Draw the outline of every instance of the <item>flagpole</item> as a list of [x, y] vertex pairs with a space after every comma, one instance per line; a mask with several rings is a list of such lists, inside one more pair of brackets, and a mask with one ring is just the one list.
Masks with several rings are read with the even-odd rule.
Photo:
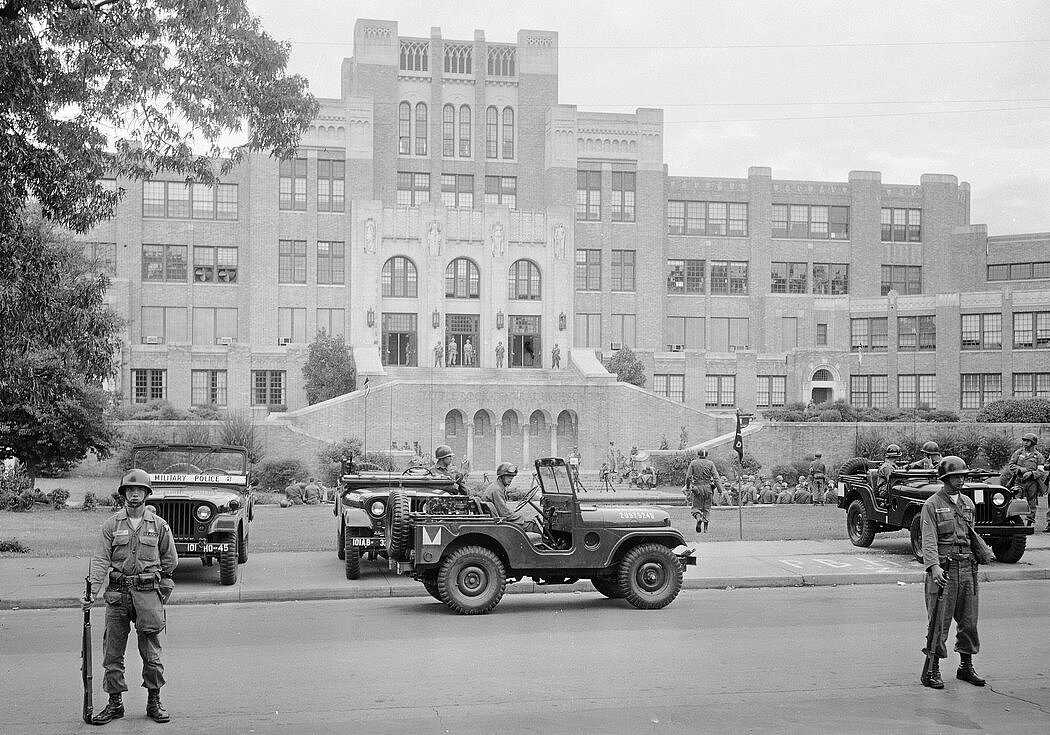
[[736, 409], [736, 429], [733, 447], [737, 454], [737, 473], [736, 484], [738, 495], [738, 513], [739, 539], [743, 541], [742, 524], [742, 512], [743, 502], [741, 477], [743, 469], [743, 446], [741, 424], [741, 414], [739, 408]]

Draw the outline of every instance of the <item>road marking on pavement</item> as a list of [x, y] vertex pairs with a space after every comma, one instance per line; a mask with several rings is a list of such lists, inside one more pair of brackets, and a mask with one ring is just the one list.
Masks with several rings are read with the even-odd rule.
[[776, 559], [777, 562], [791, 569], [799, 571], [821, 572], [829, 569], [838, 570], [854, 570], [867, 573], [897, 574], [914, 571], [909, 564], [881, 558], [853, 557], [805, 557]]

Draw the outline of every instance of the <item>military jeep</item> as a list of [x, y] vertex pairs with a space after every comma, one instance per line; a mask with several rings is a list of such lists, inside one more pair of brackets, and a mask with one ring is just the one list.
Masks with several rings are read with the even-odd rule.
[[171, 527], [179, 557], [198, 557], [206, 567], [219, 561], [219, 582], [224, 585], [235, 584], [239, 566], [248, 560], [250, 522], [254, 515], [254, 481], [248, 469], [247, 449], [238, 446], [175, 444], [143, 444], [132, 447], [131, 464], [151, 474], [152, 492], [145, 503]]
[[346, 579], [352, 580], [360, 578], [362, 554], [374, 561], [380, 556], [386, 557], [386, 516], [390, 493], [394, 489], [399, 489], [411, 508], [422, 511], [422, 504], [435, 497], [448, 497], [454, 488], [454, 481], [446, 476], [433, 475], [425, 467], [412, 467], [402, 473], [386, 472], [348, 464], [340, 480], [341, 487], [333, 512], [337, 518], [336, 539], [337, 556], [344, 561]]
[[[935, 470], [898, 470], [890, 475], [889, 487], [883, 497], [879, 492], [878, 464], [862, 458], [855, 458], [845, 463], [839, 472], [836, 490], [839, 507], [845, 510], [847, 531], [853, 546], [869, 547], [878, 533], [909, 529], [914, 558], [922, 560], [920, 511], [925, 500], [939, 490], [942, 484], [937, 478]], [[1024, 523], [1028, 508], [1026, 501], [1016, 498], [1008, 488], [987, 483], [988, 478], [999, 475], [995, 472], [975, 469], [970, 472], [962, 490], [975, 504], [975, 529], [990, 545], [997, 561], [1014, 564], [1021, 559], [1026, 548], [1027, 538], [1035, 530]]]
[[455, 497], [429, 503], [415, 510], [401, 489], [391, 491], [387, 511], [386, 548], [390, 568], [419, 580], [430, 594], [458, 614], [480, 614], [492, 610], [502, 598], [507, 584], [530, 577], [538, 584], [565, 584], [588, 578], [599, 593], [611, 599], [623, 599], [638, 609], [660, 609], [673, 602], [681, 588], [685, 566], [697, 564], [693, 553], [665, 511], [651, 507], [608, 508], [579, 503], [568, 465], [560, 458], [536, 459], [534, 485], [516, 506], [519, 511], [530, 505], [536, 512], [538, 533], [499, 517], [490, 503], [476, 497]]

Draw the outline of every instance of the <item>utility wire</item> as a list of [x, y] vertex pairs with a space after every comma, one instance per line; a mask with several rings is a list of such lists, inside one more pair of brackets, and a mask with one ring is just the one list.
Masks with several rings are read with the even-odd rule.
[[[972, 45], [1043, 44], [1050, 43], [1050, 39], [1001, 39], [995, 40], [940, 41], [889, 42], [850, 42], [817, 44], [731, 44], [709, 45], [670, 45], [666, 44], [644, 45], [559, 45], [557, 49], [590, 50], [629, 49], [634, 50], [699, 50], [770, 49], [873, 48], [965, 46]], [[354, 41], [308, 41], [292, 39], [285, 40], [292, 45], [345, 47], [354, 45]], [[426, 38], [411, 37], [411, 40], [430, 40]], [[495, 44], [506, 45], [500, 42], [490, 42]], [[440, 39], [444, 41], [451, 41], [454, 39]]]
[[1050, 109], [1050, 106], [1036, 106], [1034, 107], [1023, 107], [957, 110], [925, 111], [847, 115], [803, 116], [752, 118], [736, 118], [697, 120], [664, 120], [662, 125], [703, 124], [738, 122], [791, 121], [843, 119], [877, 118], [931, 115], [942, 115], [995, 112], [1006, 112]]

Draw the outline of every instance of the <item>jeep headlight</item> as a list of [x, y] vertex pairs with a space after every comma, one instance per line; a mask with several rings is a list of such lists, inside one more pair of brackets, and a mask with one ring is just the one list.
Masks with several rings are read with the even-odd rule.
[[374, 500], [369, 507], [369, 511], [372, 516], [376, 517], [380, 517], [384, 514], [385, 510], [385, 503], [381, 500]]
[[240, 500], [235, 499], [231, 499], [227, 505], [228, 511], [233, 512], [237, 511], [241, 506]]
[[1005, 505], [1006, 501], [1006, 497], [1003, 492], [996, 492], [992, 495], [991, 500], [992, 504], [998, 507]]
[[212, 516], [212, 511], [210, 507], [206, 505], [201, 505], [196, 508], [195, 514], [196, 518], [201, 521], [206, 521]]

